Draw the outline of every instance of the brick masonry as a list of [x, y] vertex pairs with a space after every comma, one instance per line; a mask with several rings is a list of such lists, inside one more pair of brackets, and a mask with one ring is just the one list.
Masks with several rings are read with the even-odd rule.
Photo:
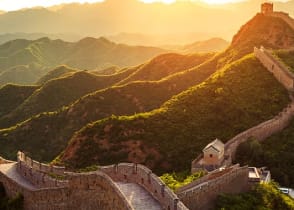
[[[109, 210], [114, 209], [121, 210], [134, 209], [118, 186], [117, 182], [132, 183], [139, 185], [155, 199], [163, 209], [176, 210], [187, 210], [185, 206], [171, 190], [149, 169], [141, 165], [123, 163], [116, 165], [102, 167], [96, 171], [87, 173], [75, 173], [66, 171], [64, 167], [57, 167], [40, 163], [31, 159], [23, 153], [18, 152], [18, 162], [3, 161], [0, 165], [0, 181], [4, 186], [9, 197], [13, 197], [16, 193], [21, 192], [24, 196], [24, 203], [25, 209], [32, 210], [46, 210], [57, 209], [61, 210], [78, 209], [94, 209]], [[9, 166], [10, 175], [6, 174], [2, 169]], [[12, 178], [20, 175], [21, 179]], [[60, 179], [53, 178], [57, 175]], [[15, 166], [15, 172], [11, 172]], [[27, 182], [28, 184], [18, 182]]]

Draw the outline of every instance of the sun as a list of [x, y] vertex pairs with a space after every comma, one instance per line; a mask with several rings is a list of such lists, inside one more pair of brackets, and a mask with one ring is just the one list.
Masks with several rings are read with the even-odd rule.
[[246, 0], [200, 0], [203, 2], [209, 4], [222, 4], [233, 3], [245, 1]]
[[171, 4], [176, 2], [176, 0], [140, 0], [143, 1], [145, 3], [149, 3], [160, 2], [166, 4]]
[[174, 3], [178, 1], [182, 1], [201, 2], [209, 4], [220, 4], [233, 3], [245, 1], [247, 0], [139, 0], [145, 3], [151, 3], [160, 2], [166, 4], [170, 4]]

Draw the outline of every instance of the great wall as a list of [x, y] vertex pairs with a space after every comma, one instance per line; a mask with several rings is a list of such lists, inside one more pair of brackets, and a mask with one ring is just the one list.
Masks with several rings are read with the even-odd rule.
[[[267, 121], [261, 123], [237, 135], [225, 143], [225, 156], [227, 160], [227, 165], [230, 165], [235, 156], [236, 151], [239, 145], [244, 142], [251, 138], [253, 138], [259, 141], [262, 141], [274, 134], [279, 132], [288, 126], [292, 119], [294, 115], [294, 100], [292, 95], [294, 87], [294, 73], [290, 72], [287, 66], [274, 57], [270, 51], [261, 46], [260, 49], [254, 47], [254, 54], [257, 59], [263, 64], [268, 71], [272, 73], [275, 78], [290, 92], [291, 103], [285, 108], [275, 117]], [[203, 154], [200, 154], [196, 159], [192, 161], [191, 168], [192, 173], [199, 170], [202, 166], [199, 163], [203, 157]]]
[[76, 208], [81, 209], [144, 209], [159, 210], [159, 209], [182, 210], [187, 209], [175, 194], [149, 169], [141, 165], [126, 163], [102, 167], [96, 171], [85, 173], [77, 173], [66, 171], [64, 167], [59, 167], [43, 164], [33, 160], [21, 152], [18, 151], [17, 162], [13, 162], [1, 159], [0, 164], [0, 181], [6, 190], [9, 197], [14, 197], [17, 193], [21, 193], [24, 197], [24, 209], [35, 210], [43, 210], [53, 209], [68, 210]]
[[[288, 126], [294, 115], [294, 99], [293, 95], [294, 87], [294, 75], [285, 64], [275, 57], [271, 51], [266, 49], [262, 45], [259, 50], [256, 46], [254, 49], [254, 53], [255, 57], [259, 60], [268, 71], [272, 73], [275, 78], [289, 91], [289, 95], [291, 99], [291, 103], [281, 111], [278, 115], [271, 119], [242, 132], [226, 142], [225, 149], [226, 165], [230, 165], [235, 157], [236, 150], [240, 144], [247, 141], [248, 139], [253, 138], [259, 141], [262, 141], [274, 134], [279, 132]], [[265, 14], [271, 16], [275, 17], [280, 18], [286, 22], [294, 31], [294, 21], [287, 13], [281, 12], [270, 12]], [[191, 166], [191, 172], [193, 173], [204, 167], [199, 163], [203, 158], [203, 154], [200, 154], [196, 159], [192, 161]], [[290, 46], [288, 50], [293, 50], [293, 46]]]
[[[177, 190], [176, 193], [172, 192], [151, 170], [140, 164], [122, 163], [109, 166], [101, 166], [95, 171], [84, 173], [78, 173], [66, 170], [66, 168], [41, 163], [33, 160], [22, 152], [18, 152], [17, 157], [17, 162], [6, 160], [0, 157], [0, 183], [5, 189], [8, 196], [13, 197], [18, 193], [22, 194], [24, 198], [24, 210], [50, 210], [93, 209], [110, 210], [114, 209], [119, 210], [143, 209], [154, 210], [160, 209], [173, 210], [184, 210], [188, 209], [195, 210], [208, 209], [212, 208], [217, 197], [221, 193], [238, 193], [248, 191], [252, 184], [248, 177], [249, 169], [247, 166], [231, 165], [235, 155], [238, 145], [252, 137], [260, 141], [264, 140], [270, 136], [284, 129], [289, 123], [293, 117], [294, 113], [294, 102], [291, 96], [292, 101], [284, 110], [272, 119], [262, 123], [243, 132], [231, 139], [225, 144], [225, 155], [228, 160], [228, 166], [223, 169], [214, 170], [203, 177]], [[292, 94], [294, 87], [294, 74], [290, 72], [287, 67], [274, 57], [270, 51], [262, 47], [259, 49], [254, 47], [254, 54], [260, 61], [287, 90]], [[280, 12], [274, 12], [266, 15], [271, 15], [282, 19], [286, 22], [294, 29], [294, 20], [290, 18], [287, 14]], [[192, 173], [194, 168], [197, 168], [197, 163], [202, 157], [201, 155], [192, 162]]]

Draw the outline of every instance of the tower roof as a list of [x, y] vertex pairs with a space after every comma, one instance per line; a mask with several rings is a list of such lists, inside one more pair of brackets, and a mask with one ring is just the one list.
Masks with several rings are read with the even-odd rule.
[[221, 140], [217, 139], [215, 139], [215, 140], [207, 145], [203, 150], [203, 152], [212, 147], [213, 148], [218, 152], [221, 152], [224, 148], [224, 144]]

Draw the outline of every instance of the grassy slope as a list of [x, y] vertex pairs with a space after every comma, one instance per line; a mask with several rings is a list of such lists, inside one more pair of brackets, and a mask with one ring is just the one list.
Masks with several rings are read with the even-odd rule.
[[294, 141], [294, 121], [292, 121], [289, 127], [279, 133], [274, 135], [267, 139], [261, 144], [255, 141], [243, 144], [239, 146], [238, 151], [239, 155], [236, 157], [236, 161], [240, 162], [242, 164], [256, 165], [261, 167], [265, 166], [269, 168], [271, 172], [273, 178], [277, 181], [282, 185], [294, 188], [294, 171], [293, 167], [294, 157], [293, 151]]
[[37, 65], [19, 65], [10, 68], [0, 73], [0, 86], [4, 85], [8, 83], [11, 83], [23, 85], [34, 84], [39, 77], [44, 73], [41, 67]]
[[289, 47], [294, 45], [294, 32], [292, 28], [285, 22], [282, 19], [269, 16], [265, 16], [261, 14], [257, 14], [257, 15], [244, 25], [243, 25], [239, 31], [234, 37], [231, 45], [226, 51], [227, 57], [220, 62], [220, 66], [226, 63], [229, 63], [237, 58], [240, 58], [240, 55], [249, 53], [253, 51], [254, 46], [258, 47], [263, 46], [267, 48], [276, 49], [281, 49]]
[[51, 80], [43, 85], [37, 90], [20, 105], [16, 109], [12, 111], [8, 114], [0, 119], [0, 127], [4, 128], [9, 127], [30, 117], [39, 113], [43, 112], [54, 111], [73, 102], [83, 96], [98, 89], [102, 89], [112, 85], [123, 79], [137, 69], [135, 68], [131, 68], [117, 74], [106, 76], [98, 76], [85, 71], [80, 71], [66, 77], [59, 78]]
[[262, 184], [258, 186], [254, 189], [249, 192], [236, 195], [227, 195], [227, 194], [219, 196], [217, 202], [217, 210], [247, 210], [251, 209], [260, 210], [294, 210], [294, 200], [288, 196], [281, 193], [278, 189], [276, 185], [271, 183], [272, 184]]
[[203, 41], [199, 41], [182, 47], [181, 51], [184, 53], [188, 53], [203, 52], [209, 52], [222, 51], [227, 48], [230, 44], [229, 42], [220, 38], [213, 38]]
[[[0, 125], [2, 128], [11, 126], [36, 114], [47, 111], [53, 111], [72, 102], [87, 93], [108, 87], [126, 78], [130, 75], [136, 74], [137, 79], [141, 80], [145, 79], [146, 72], [152, 72], [153, 78], [160, 78], [171, 73], [189, 68], [193, 65], [198, 65], [206, 59], [210, 58], [213, 54], [188, 55], [186, 56], [174, 54], [157, 57], [146, 64], [137, 67], [125, 69], [116, 74], [107, 76], [98, 75], [96, 76], [89, 74], [76, 73], [71, 76], [50, 81], [33, 94], [28, 100], [7, 116], [0, 120]], [[89, 97], [90, 100], [84, 100], [81, 102], [82, 106], [80, 110], [74, 112], [79, 112], [80, 115], [85, 115], [86, 112], [90, 113], [94, 112], [98, 109], [104, 111], [105, 115], [93, 115], [90, 121], [86, 121], [85, 123], [115, 114], [131, 114], [142, 111], [148, 111], [159, 106], [173, 95], [187, 88], [191, 83], [185, 81], [184, 83], [178, 82], [179, 87], [173, 88], [165, 82], [157, 83], [144, 82], [131, 84], [125, 87], [120, 87], [121, 93], [113, 89], [97, 92], [94, 97]], [[172, 63], [175, 57], [185, 60], [177, 65], [170, 65], [167, 73], [162, 70], [162, 63]], [[49, 76], [55, 75], [70, 69], [61, 67], [53, 70]], [[105, 102], [110, 109], [103, 109]], [[105, 98], [101, 104], [100, 96]], [[147, 95], [141, 93], [150, 93]], [[197, 83], [197, 80], [192, 81]], [[133, 100], [139, 100], [138, 102]]]
[[[234, 46], [232, 46], [224, 53], [219, 54], [209, 61], [199, 67], [175, 74], [163, 79], [158, 82], [138, 82], [138, 86], [134, 84], [124, 85], [125, 91], [123, 97], [119, 94], [112, 95], [107, 93], [113, 92], [117, 93], [119, 89], [111, 88], [110, 90], [98, 92], [88, 97], [85, 97], [79, 100], [72, 106], [60, 112], [50, 113], [43, 113], [42, 115], [36, 116], [24, 123], [8, 130], [4, 130], [0, 132], [0, 140], [4, 141], [6, 146], [0, 148], [2, 154], [12, 159], [16, 150], [21, 149], [25, 150], [38, 159], [43, 160], [50, 160], [60, 151], [65, 147], [67, 140], [72, 134], [72, 133], [80, 128], [86, 123], [114, 114], [120, 115], [137, 112], [138, 107], [156, 108], [163, 102], [173, 95], [178, 93], [191, 86], [196, 85], [205, 80], [206, 78], [217, 70], [217, 66], [223, 66], [233, 60], [241, 57], [245, 54], [251, 52], [255, 44], [255, 38], [259, 44], [261, 39], [264, 37], [263, 43], [271, 42], [272, 35], [266, 29], [264, 33], [260, 29], [262, 24], [273, 31], [276, 30], [277, 34], [281, 32], [281, 43], [287, 36], [292, 41], [289, 30], [286, 25], [280, 24], [276, 18], [268, 20], [269, 17], [256, 16], [249, 22], [249, 26], [245, 25], [235, 37], [234, 42]], [[129, 95], [129, 90], [137, 96], [141, 97], [140, 101], [144, 101], [148, 105], [142, 106], [143, 102], [139, 105], [133, 101], [134, 97], [124, 98]], [[278, 49], [280, 45], [270, 45]], [[112, 103], [118, 99], [122, 100], [117, 103]], [[104, 99], [106, 94], [109, 99]], [[249, 37], [254, 40], [248, 40]], [[287, 33], [284, 35], [285, 29]], [[143, 109], [140, 108], [138, 112]], [[113, 100], [110, 99], [114, 96]]]
[[22, 86], [10, 84], [3, 86], [0, 89], [0, 105], [1, 103], [0, 110], [0, 118], [14, 109], [20, 104], [35, 91], [38, 87], [39, 86]]
[[62, 158], [65, 163], [69, 163], [75, 167], [81, 167], [95, 163], [106, 164], [122, 161], [136, 161], [145, 164], [159, 172], [171, 170], [181, 170], [190, 168], [190, 161], [197, 156], [203, 147], [213, 139], [217, 137], [225, 141], [240, 132], [274, 116], [289, 102], [287, 93], [279, 83], [264, 68], [252, 55], [247, 57], [228, 66], [205, 82], [186, 91], [174, 97], [160, 108], [151, 112], [128, 117], [113, 117], [87, 125], [73, 137]]
[[[4, 84], [8, 82], [20, 82], [23, 84], [31, 84], [54, 67], [65, 64], [77, 69], [93, 69], [100, 68], [111, 65], [125, 66], [130, 66], [137, 65], [167, 51], [159, 48], [151, 47], [132, 46], [117, 44], [109, 41], [104, 38], [94, 39], [96, 38], [86, 38], [74, 43], [65, 42], [61, 40], [51, 40], [47, 38], [42, 38], [40, 39], [31, 41], [25, 40], [16, 40], [8, 42], [0, 46], [0, 73], [5, 71], [5, 75], [0, 76], [0, 81]], [[26, 71], [22, 71], [23, 76], [28, 77], [20, 81], [13, 77], [15, 70], [11, 71], [17, 66], [27, 66], [28, 75], [25, 74]], [[33, 66], [40, 66], [36, 70]]]
[[[265, 166], [269, 168], [272, 174], [272, 177], [281, 184], [285, 186], [290, 186], [294, 189], [294, 170], [292, 166], [294, 159], [293, 151], [294, 141], [294, 122], [293, 120], [289, 127], [284, 130], [278, 134], [274, 135], [266, 140], [262, 143], [255, 142], [245, 143], [240, 146], [239, 149], [236, 162], [240, 162], [242, 164], [246, 164], [260, 166], [260, 167]], [[275, 55], [283, 62], [294, 72], [294, 64], [293, 60], [294, 56], [294, 51], [283, 50], [275, 51]]]
[[51, 66], [55, 66], [61, 61], [65, 54], [67, 54], [69, 50], [70, 43], [59, 41], [61, 40], [50, 40], [46, 38], [36, 40], [32, 41], [24, 40], [16, 40], [10, 41], [0, 46], [0, 52], [1, 62], [0, 69], [6, 69], [14, 66], [21, 65], [28, 65], [32, 63], [36, 63], [46, 67]]
[[86, 68], [87, 69], [103, 68], [106, 64], [107, 67], [110, 64], [122, 67], [129, 66], [137, 65], [146, 61], [160, 54], [165, 53], [168, 51], [158, 48], [154, 47], [132, 46], [114, 43], [102, 37], [98, 39], [88, 37], [81, 40], [75, 44], [71, 53], [63, 61], [63, 63], [76, 68], [82, 69]]
[[280, 51], [275, 51], [275, 55], [283, 62], [287, 65], [291, 72], [292, 71], [294, 74], [294, 50], [290, 51], [286, 50], [278, 50]]
[[189, 69], [198, 65], [202, 63], [212, 57], [214, 53], [201, 54], [183, 55], [172, 53], [168, 54], [165, 54], [158, 56], [142, 66], [135, 72], [128, 77], [117, 84], [118, 85], [126, 84], [135, 81], [154, 81], [159, 80], [165, 77], [184, 70]]
[[82, 98], [78, 100], [73, 104], [67, 108], [58, 111], [53, 113], [46, 113], [36, 116], [20, 125], [3, 131], [0, 140], [6, 141], [7, 140], [11, 143], [8, 147], [0, 149], [2, 154], [7, 157], [13, 158], [16, 150], [21, 149], [31, 153], [35, 158], [47, 161], [52, 159], [57, 155], [66, 147], [68, 139], [72, 136], [74, 132], [80, 129], [88, 123], [100, 119], [111, 116], [111, 114], [121, 115], [130, 114], [143, 111], [149, 111], [158, 107], [172, 96], [182, 91], [195, 84], [198, 84], [209, 76], [215, 69], [215, 59], [191, 70], [167, 78], [156, 82], [135, 82], [122, 86], [114, 87], [98, 91]]
[[69, 67], [65, 65], [60, 65], [62, 66], [59, 66], [50, 71], [46, 74], [37, 80], [36, 84], [41, 85], [42, 85], [49, 81], [53, 79], [56, 79], [60, 77], [63, 77], [69, 74], [69, 73], [73, 73], [79, 70], [75, 69]]

